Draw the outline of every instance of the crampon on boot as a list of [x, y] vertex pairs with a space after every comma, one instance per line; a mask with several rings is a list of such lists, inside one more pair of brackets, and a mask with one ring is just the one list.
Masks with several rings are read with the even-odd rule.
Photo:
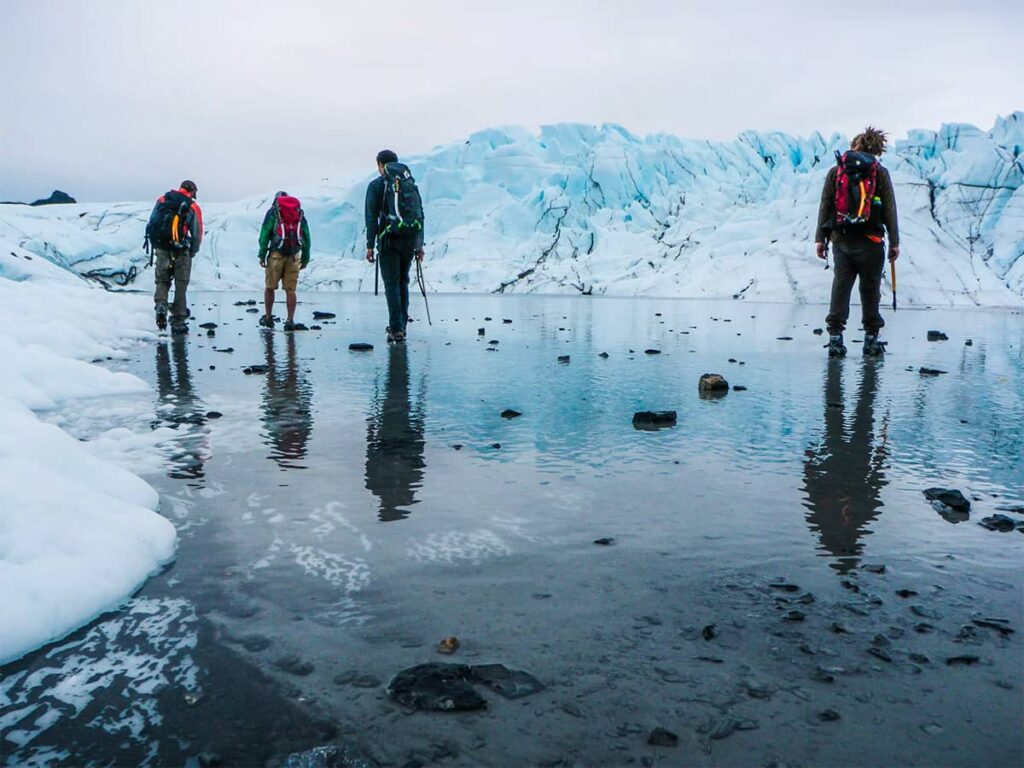
[[156, 315], [155, 320], [158, 330], [163, 331], [167, 328], [167, 306], [161, 306], [156, 309]]
[[846, 346], [844, 345], [842, 333], [838, 334], [831, 334], [829, 338], [829, 342], [827, 346], [828, 350], [828, 354], [830, 358], [841, 358], [846, 356], [847, 350]]
[[863, 356], [876, 357], [885, 355], [884, 343], [879, 340], [877, 332], [874, 334], [866, 334], [863, 345]]

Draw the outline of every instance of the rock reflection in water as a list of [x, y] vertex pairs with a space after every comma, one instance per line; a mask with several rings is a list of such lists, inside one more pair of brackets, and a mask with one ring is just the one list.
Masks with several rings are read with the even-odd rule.
[[272, 332], [263, 332], [263, 339], [267, 370], [262, 399], [261, 419], [264, 426], [263, 439], [272, 449], [269, 458], [273, 459], [282, 469], [304, 469], [313, 422], [312, 409], [312, 387], [308, 377], [297, 363], [295, 333], [285, 333], [285, 357], [283, 361], [278, 359], [276, 346], [280, 343], [279, 335]]
[[848, 427], [845, 415], [843, 391], [844, 362], [840, 360], [829, 360], [824, 385], [824, 435], [820, 442], [808, 450], [804, 470], [804, 489], [807, 524], [820, 538], [822, 548], [835, 558], [831, 566], [840, 573], [846, 573], [856, 568], [863, 550], [860, 539], [868, 533], [867, 526], [879, 516], [882, 505], [879, 493], [888, 483], [885, 472], [888, 464], [887, 426], [885, 417], [876, 429], [875, 405], [881, 362], [865, 362], [857, 393], [853, 416]]
[[195, 391], [188, 363], [188, 345], [185, 336], [176, 336], [168, 343], [156, 344], [156, 380], [159, 399], [157, 425], [166, 425], [182, 433], [174, 442], [169, 465], [168, 476], [177, 479], [201, 479], [204, 475], [204, 465], [209, 453], [206, 441], [206, 423], [205, 406]]
[[409, 514], [409, 507], [416, 503], [415, 493], [422, 485], [425, 466], [424, 412], [423, 407], [425, 395], [421, 388], [415, 405], [411, 402], [408, 350], [404, 344], [396, 344], [389, 348], [388, 368], [384, 388], [378, 386], [375, 394], [372, 414], [368, 420], [366, 466], [366, 487], [380, 500], [379, 519], [384, 522], [405, 519]]

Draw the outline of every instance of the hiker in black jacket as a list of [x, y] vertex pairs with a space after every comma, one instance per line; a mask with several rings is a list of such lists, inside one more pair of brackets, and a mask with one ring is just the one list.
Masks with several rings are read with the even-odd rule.
[[389, 315], [387, 334], [389, 342], [404, 342], [408, 319], [410, 270], [413, 259], [422, 260], [424, 255], [423, 217], [422, 206], [414, 180], [406, 167], [398, 162], [398, 155], [390, 150], [382, 150], [376, 157], [379, 176], [368, 185], [365, 201], [366, 247], [366, 260], [372, 264], [378, 258], [381, 277], [383, 280]]
[[[827, 259], [828, 241], [833, 245], [834, 271], [830, 308], [826, 321], [830, 336], [829, 356], [842, 358], [846, 353], [842, 335], [849, 315], [850, 298], [854, 282], [858, 279], [862, 308], [862, 324], [865, 332], [863, 355], [878, 356], [884, 354], [884, 348], [877, 335], [885, 323], [879, 311], [880, 290], [886, 255], [884, 239], [888, 238], [888, 259], [894, 263], [900, 252], [896, 205], [892, 182], [888, 171], [877, 161], [886, 149], [886, 133], [869, 126], [851, 142], [851, 151], [839, 157], [840, 162], [828, 172], [823, 187], [815, 236], [816, 252], [819, 259]], [[873, 192], [860, 199], [858, 189], [862, 183], [874, 184]], [[841, 179], [848, 188], [848, 195], [836, 185]], [[850, 209], [837, 211], [837, 206]]]

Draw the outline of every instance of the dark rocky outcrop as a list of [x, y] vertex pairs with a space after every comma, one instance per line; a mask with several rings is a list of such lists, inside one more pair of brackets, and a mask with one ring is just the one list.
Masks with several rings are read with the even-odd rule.
[[426, 663], [401, 671], [388, 683], [387, 692], [390, 697], [402, 705], [415, 709], [433, 711], [472, 711], [486, 708], [487, 702], [469, 683], [470, 667], [466, 665], [443, 663]]
[[970, 510], [971, 504], [969, 500], [957, 489], [949, 489], [934, 487], [923, 490], [925, 497], [931, 501], [937, 501], [950, 508], [957, 511], [966, 512]]

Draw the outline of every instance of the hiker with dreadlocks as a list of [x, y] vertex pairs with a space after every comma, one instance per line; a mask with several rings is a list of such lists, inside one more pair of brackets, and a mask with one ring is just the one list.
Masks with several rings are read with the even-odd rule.
[[887, 140], [884, 132], [870, 126], [853, 138], [849, 152], [836, 152], [837, 163], [827, 174], [822, 191], [815, 237], [817, 258], [828, 260], [828, 242], [832, 243], [834, 270], [830, 307], [826, 320], [829, 336], [829, 357], [843, 357], [846, 353], [843, 336], [850, 309], [850, 299], [854, 282], [858, 280], [862, 309], [862, 323], [865, 333], [863, 353], [867, 357], [884, 355], [884, 347], [878, 335], [885, 322], [879, 312], [880, 289], [886, 256], [885, 238], [888, 238], [888, 260], [894, 263], [900, 252], [896, 204], [891, 177], [879, 160], [886, 148]]
[[371, 263], [377, 262], [384, 285], [390, 320], [386, 330], [388, 342], [401, 342], [405, 341], [408, 318], [410, 269], [414, 258], [421, 262], [424, 255], [423, 209], [420, 194], [409, 168], [398, 161], [398, 155], [390, 150], [382, 150], [376, 157], [378, 176], [368, 186], [365, 199], [366, 259]]
[[151, 264], [155, 266], [155, 283], [154, 302], [157, 328], [162, 331], [167, 327], [169, 291], [172, 281], [176, 289], [171, 312], [171, 335], [179, 335], [188, 333], [187, 319], [189, 315], [186, 294], [191, 272], [191, 262], [201, 245], [203, 234], [202, 212], [197, 202], [197, 186], [192, 180], [183, 180], [177, 189], [168, 191], [157, 200], [147, 224], [143, 249], [150, 250]]
[[305, 330], [305, 326], [293, 322], [297, 303], [297, 287], [299, 272], [309, 264], [311, 244], [309, 227], [299, 200], [284, 191], [279, 191], [267, 212], [260, 230], [258, 259], [265, 272], [265, 287], [264, 296], [265, 314], [259, 319], [259, 325], [269, 330], [274, 328], [273, 306], [277, 287], [281, 284], [285, 290], [287, 315], [284, 325], [284, 331]]

